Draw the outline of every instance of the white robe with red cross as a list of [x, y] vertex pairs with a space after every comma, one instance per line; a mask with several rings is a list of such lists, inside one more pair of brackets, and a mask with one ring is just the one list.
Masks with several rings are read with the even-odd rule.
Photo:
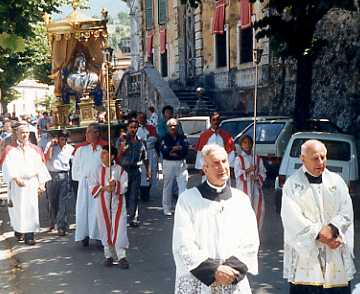
[[[129, 243], [127, 233], [127, 224], [126, 203], [124, 194], [127, 190], [128, 180], [128, 176], [125, 170], [116, 164], [111, 166], [111, 178], [109, 167], [102, 166], [91, 174], [89, 178], [89, 185], [91, 194], [98, 203], [97, 208], [97, 219], [101, 240], [104, 247], [105, 255], [106, 258], [112, 257], [115, 259], [120, 259], [125, 257], [125, 249], [128, 249]], [[109, 185], [110, 178], [116, 181], [115, 191], [111, 193], [110, 192], [106, 192], [105, 187]]]
[[[247, 175], [245, 171], [247, 169], [252, 165], [254, 165], [254, 158], [251, 154], [249, 155], [242, 150], [240, 154], [235, 158], [234, 165], [234, 170], [236, 181], [236, 187], [242, 191], [249, 196], [254, 210], [256, 215], [257, 220], [259, 229], [260, 230], [262, 226], [265, 212], [265, 204], [262, 187], [266, 178], [266, 170], [263, 163], [262, 159], [257, 154], [255, 163], [256, 167], [255, 172]], [[255, 176], [255, 180], [250, 179], [252, 174]]]

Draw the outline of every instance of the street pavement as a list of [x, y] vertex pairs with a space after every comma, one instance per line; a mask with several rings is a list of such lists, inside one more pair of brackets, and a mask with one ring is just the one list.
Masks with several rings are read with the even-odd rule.
[[[85, 248], [74, 242], [74, 229], [65, 237], [58, 237], [56, 232], [47, 232], [46, 198], [42, 198], [40, 202], [40, 212], [42, 231], [37, 237], [37, 244], [33, 246], [27, 246], [16, 242], [9, 227], [6, 207], [0, 207], [0, 218], [3, 222], [0, 243], [0, 294], [14, 293], [18, 294], [67, 293], [71, 294], [124, 293], [158, 293], [162, 294], [173, 293], [175, 274], [175, 266], [171, 251], [171, 243], [173, 218], [164, 216], [161, 209], [161, 195], [162, 181], [159, 181], [157, 186], [152, 192], [152, 198], [150, 202], [141, 204], [141, 214], [142, 223], [140, 227], [128, 229], [130, 244], [128, 255], [130, 270], [123, 270], [118, 267], [106, 268], [103, 264], [104, 259], [102, 250], [93, 242], [89, 248]], [[263, 230], [261, 234], [261, 246], [259, 254], [259, 276], [248, 276], [255, 294], [287, 294], [287, 284], [282, 278], [282, 229], [279, 215], [275, 211], [275, 204], [273, 191], [270, 185], [265, 189], [266, 201], [266, 215]], [[357, 256], [359, 253], [359, 223], [357, 220], [355, 229], [356, 235], [355, 245]], [[189, 186], [199, 183], [200, 179], [199, 175], [191, 174]], [[356, 274], [353, 285], [360, 283], [360, 275]], [[356, 259], [358, 269], [360, 259]], [[236, 223], [233, 230], [236, 232]], [[8, 247], [12, 248], [10, 253]]]

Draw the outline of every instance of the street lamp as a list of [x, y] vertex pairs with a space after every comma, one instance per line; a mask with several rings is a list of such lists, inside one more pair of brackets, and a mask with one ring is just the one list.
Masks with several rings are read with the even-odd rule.
[[[1, 87], [0, 90], [0, 102], [2, 101], [2, 96]], [[2, 104], [0, 103], [1, 112], [2, 114], [4, 111], [2, 108]], [[3, 73], [4, 71], [4, 70], [0, 68], [0, 73]]]

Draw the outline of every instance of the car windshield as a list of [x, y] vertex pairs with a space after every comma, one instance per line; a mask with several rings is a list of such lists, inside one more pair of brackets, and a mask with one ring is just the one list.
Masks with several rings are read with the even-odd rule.
[[313, 131], [324, 132], [337, 133], [341, 133], [342, 131], [333, 123], [329, 121], [314, 120], [310, 120], [305, 123], [305, 127], [301, 130], [304, 131]]
[[205, 129], [206, 129], [206, 120], [180, 120], [181, 124], [184, 134], [188, 135], [192, 135], [200, 133]]
[[[285, 125], [285, 122], [263, 122], [259, 123], [259, 121], [256, 125], [256, 143], [271, 144], [275, 143], [275, 142]], [[252, 124], [244, 133], [250, 136], [253, 137], [253, 126]]]
[[[349, 143], [348, 142], [333, 140], [321, 140], [325, 145], [327, 149], [327, 160], [349, 161], [351, 157], [351, 147]], [[295, 139], [293, 143], [291, 148], [290, 155], [292, 157], [299, 158], [300, 156], [301, 150], [301, 146], [307, 139], [303, 138], [301, 139]]]
[[223, 129], [232, 135], [232, 137], [234, 137], [240, 133], [248, 126], [252, 123], [252, 120], [247, 120], [249, 121], [225, 121], [221, 124], [221, 128]]

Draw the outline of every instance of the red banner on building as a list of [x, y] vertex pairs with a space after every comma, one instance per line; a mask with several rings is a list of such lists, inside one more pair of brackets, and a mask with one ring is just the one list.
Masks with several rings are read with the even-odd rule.
[[153, 44], [153, 32], [151, 31], [147, 31], [146, 36], [146, 54], [148, 58], [150, 58], [152, 54]]
[[166, 28], [164, 27], [160, 27], [159, 34], [161, 35], [159, 36], [160, 42], [160, 54], [164, 54], [166, 51]]
[[240, 21], [241, 29], [245, 29], [246, 28], [251, 27], [251, 22], [252, 6], [249, 0], [240, 0]]
[[216, 3], [214, 15], [213, 28], [213, 34], [223, 34], [224, 32], [225, 12], [225, 0], [217, 0]]

